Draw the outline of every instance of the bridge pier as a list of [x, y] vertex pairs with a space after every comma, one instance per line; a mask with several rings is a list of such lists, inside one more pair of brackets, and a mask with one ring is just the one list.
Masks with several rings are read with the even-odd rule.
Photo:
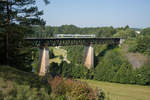
[[84, 47], [84, 65], [89, 69], [93, 68], [94, 66], [94, 51], [93, 44], [91, 44], [89, 45]]
[[125, 39], [120, 39], [119, 43], [119, 47], [122, 47], [120, 46], [124, 43]]
[[39, 62], [40, 65], [38, 66], [40, 66], [39, 73], [40, 76], [44, 76], [46, 73], [47, 66], [49, 65], [49, 48], [47, 47], [40, 47], [40, 51], [39, 60], [40, 64]]

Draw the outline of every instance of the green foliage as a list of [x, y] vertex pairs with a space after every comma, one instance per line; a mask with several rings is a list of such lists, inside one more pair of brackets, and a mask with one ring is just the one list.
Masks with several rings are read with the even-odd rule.
[[135, 31], [131, 30], [127, 25], [126, 27], [122, 29], [123, 28], [118, 28], [116, 34], [113, 35], [116, 37], [120, 37], [125, 39], [133, 37], [136, 37], [136, 35]]
[[61, 76], [62, 75], [64, 77], [68, 77], [66, 78], [72, 77], [72, 70], [74, 69], [72, 69], [74, 65], [72, 64], [73, 63], [69, 64], [66, 62], [62, 62], [60, 66], [61, 66], [62, 70]]
[[132, 73], [132, 69], [133, 70], [131, 66], [124, 58], [121, 54], [119, 50], [120, 49], [113, 49], [115, 50], [108, 51], [101, 62], [96, 68], [95, 77], [93, 77], [97, 80], [108, 81], [112, 82], [127, 83], [133, 83], [134, 81], [132, 77], [133, 77]]
[[51, 59], [55, 57], [54, 52], [53, 54], [53, 49], [50, 49], [49, 52], [49, 58]]
[[129, 47], [128, 50], [129, 52], [133, 52], [133, 53], [137, 52], [137, 46], [136, 39], [131, 39], [133, 40], [127, 40], [131, 42], [127, 43]]
[[39, 49], [33, 49], [32, 52], [32, 59], [33, 61], [32, 62], [33, 72], [37, 74], [38, 74], [39, 70]]
[[10, 88], [10, 83], [8, 87], [6, 84], [5, 90], [3, 92], [3, 99], [6, 100], [26, 100], [30, 99], [31, 100], [36, 100], [34, 99], [39, 100], [48, 100], [50, 99], [50, 95], [49, 94], [45, 92], [44, 88], [39, 89], [35, 88], [31, 88], [28, 86], [22, 85], [24, 86], [20, 86], [13, 84], [10, 89], [9, 86]]
[[13, 68], [5, 66], [0, 66], [0, 95], [0, 100], [31, 100], [49, 100], [50, 98], [50, 94], [49, 96], [50, 90], [50, 86], [46, 83], [42, 81], [42, 78], [32, 73], [29, 73], [17, 70]]
[[150, 28], [146, 28], [141, 31], [141, 35], [148, 36], [150, 36]]
[[98, 37], [109, 37], [114, 36], [112, 35], [116, 33], [116, 30], [112, 27], [103, 27], [101, 28], [96, 29], [98, 30], [98, 34], [97, 32], [96, 35]]
[[134, 82], [133, 77], [133, 71], [132, 73], [133, 70], [131, 65], [127, 63], [123, 63], [120, 67], [120, 68], [117, 72], [113, 78], [114, 83], [115, 82], [124, 83], [128, 84], [126, 83], [133, 83]]
[[84, 65], [76, 65], [72, 63], [68, 64], [68, 63], [64, 61], [65, 62], [63, 62], [59, 65], [55, 63], [51, 63], [49, 67], [48, 66], [48, 71], [47, 73], [51, 75], [53, 77], [58, 76], [62, 76], [68, 78], [76, 78], [89, 79], [93, 79], [94, 75], [94, 71], [96, 70], [92, 69], [89, 69], [91, 70], [87, 69]]
[[53, 77], [54, 77], [61, 74], [62, 72], [62, 67], [60, 67], [56, 62], [55, 64], [54, 62], [50, 64], [47, 68], [47, 74], [49, 74]]
[[150, 40], [150, 36], [140, 36], [139, 38], [138, 36], [136, 43], [137, 41], [137, 46], [136, 47], [137, 51], [141, 53], [145, 53], [149, 55], [150, 55], [150, 46], [149, 42]]
[[120, 54], [117, 49], [115, 50], [108, 51], [108, 54], [107, 52], [100, 64], [96, 67], [95, 78], [95, 79], [100, 80], [107, 81], [111, 81], [113, 77], [123, 62], [121, 58], [122, 58], [120, 55]]
[[136, 83], [139, 84], [146, 85], [150, 85], [150, 63], [149, 63], [147, 64], [146, 64], [140, 68], [138, 69], [136, 69], [135, 75]]
[[[0, 16], [0, 22], [2, 21], [2, 23], [0, 23], [0, 33], [2, 34], [0, 37], [1, 38], [0, 51], [0, 64], [6, 64], [14, 67], [21, 70], [28, 71], [32, 71], [32, 65], [31, 67], [32, 61], [32, 50], [30, 46], [30, 43], [24, 42], [24, 36], [27, 34], [31, 34], [35, 33], [30, 29], [32, 29], [31, 26], [36, 25], [45, 25], [45, 22], [39, 17], [44, 13], [41, 11], [39, 11], [35, 4], [36, 0], [10, 0], [12, 1], [8, 1], [8, 6], [12, 9], [9, 9], [9, 15], [7, 15], [6, 4], [5, 6], [6, 2], [3, 6], [2, 2], [3, 1], [0, 1], [0, 5], [2, 5]], [[4, 48], [8, 48], [8, 52], [6, 49]], [[9, 19], [7, 19], [8, 17], [6, 16], [9, 16]], [[5, 38], [8, 37], [8, 40]], [[8, 54], [8, 57], [5, 55]]]
[[[103, 90], [98, 88], [96, 88], [97, 98], [97, 100], [104, 100], [105, 98], [105, 94]], [[109, 100], [108, 98], [107, 100]]]
[[150, 74], [150, 66], [148, 62], [148, 64], [144, 64], [144, 66], [140, 68], [136, 69], [132, 69], [134, 68], [129, 63], [122, 55], [119, 49], [113, 49], [115, 50], [111, 50], [107, 52], [104, 56], [102, 60], [98, 65], [95, 70], [95, 74], [94, 77], [96, 80], [105, 81], [121, 83], [128, 84], [136, 84], [149, 85], [150, 83], [150, 79], [149, 81], [150, 77], [149, 78]]
[[132, 52], [136, 52], [143, 53], [147, 55], [150, 55], [150, 43], [149, 45], [150, 37], [150, 28], [145, 28], [147, 29], [143, 29], [140, 34], [141, 35], [139, 35], [134, 39], [133, 39], [131, 44], [129, 44], [129, 51]]
[[73, 63], [76, 64], [82, 64], [83, 60], [84, 46], [73, 46], [71, 47], [67, 46], [69, 47], [64, 47], [67, 51], [67, 59]]

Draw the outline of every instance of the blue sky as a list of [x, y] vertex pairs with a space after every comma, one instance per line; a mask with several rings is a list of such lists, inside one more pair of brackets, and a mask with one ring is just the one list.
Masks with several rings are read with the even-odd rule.
[[44, 0], [37, 0], [37, 4], [40, 10], [44, 10], [44, 15], [42, 16], [46, 21], [47, 25], [56, 26], [58, 26], [66, 24], [72, 24], [81, 27], [97, 27], [108, 26], [119, 27], [128, 25], [131, 27], [141, 28], [150, 27], [150, 0], [49, 0], [52, 2], [48, 5], [45, 5], [42, 1]]

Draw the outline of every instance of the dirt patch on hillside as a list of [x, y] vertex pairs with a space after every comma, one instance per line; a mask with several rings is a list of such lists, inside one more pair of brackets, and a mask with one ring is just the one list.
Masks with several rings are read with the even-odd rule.
[[142, 66], [143, 65], [148, 62], [148, 58], [145, 56], [139, 53], [126, 53], [125, 55], [130, 63], [131, 63], [134, 68], [138, 68]]
[[124, 55], [128, 60], [133, 67], [134, 68], [136, 68], [143, 67], [141, 66], [148, 62], [150, 61], [148, 57], [140, 53], [134, 53], [128, 52], [128, 47], [125, 43], [122, 47], [122, 50]]

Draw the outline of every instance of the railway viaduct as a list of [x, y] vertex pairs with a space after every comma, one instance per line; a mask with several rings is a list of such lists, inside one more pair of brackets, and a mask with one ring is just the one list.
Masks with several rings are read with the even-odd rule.
[[94, 50], [93, 45], [96, 44], [108, 44], [117, 45], [122, 43], [123, 41], [123, 39], [119, 38], [112, 38], [108, 37], [106, 38], [26, 38], [23, 40], [30, 42], [31, 42], [33, 47], [39, 47], [40, 51], [39, 61], [40, 67], [39, 75], [42, 76], [44, 76], [46, 71], [46, 68], [49, 64], [49, 51], [48, 46], [66, 46], [79, 45], [83, 45], [85, 46], [84, 53], [84, 65], [89, 69], [93, 67], [94, 65]]

